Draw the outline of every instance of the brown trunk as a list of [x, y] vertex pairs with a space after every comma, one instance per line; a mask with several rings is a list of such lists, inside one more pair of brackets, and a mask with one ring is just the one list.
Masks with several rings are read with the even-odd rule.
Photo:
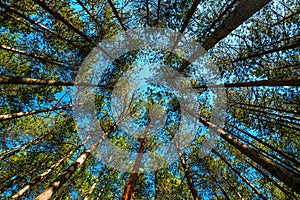
[[127, 29], [124, 24], [121, 18], [118, 13], [117, 9], [115, 7], [113, 2], [111, 1], [113, 0], [108, 0], [108, 2], [113, 11], [113, 12], [119, 23], [125, 32], [127, 31]]
[[106, 170], [107, 167], [105, 165], [99, 174], [98, 177], [95, 181], [90, 189], [86, 195], [85, 194], [84, 200], [88, 200], [90, 196], [91, 196], [93, 192], [96, 187], [97, 183], [98, 185], [99, 180]]
[[123, 200], [131, 200], [133, 199], [134, 191], [135, 186], [137, 181], [138, 175], [138, 173], [142, 159], [143, 154], [146, 142], [146, 138], [142, 138], [138, 152], [135, 162], [133, 170], [131, 174], [130, 175], [128, 183], [124, 191], [124, 193]]
[[[202, 0], [194, 0], [190, 8], [187, 12], [185, 16], [185, 18], [183, 22], [182, 26], [180, 30], [180, 33], [184, 33], [184, 32], [190, 21], [193, 15], [196, 10], [198, 5], [199, 5]], [[172, 48], [172, 51], [176, 48], [178, 44], [181, 39], [181, 36], [183, 35], [177, 35], [176, 39]]]
[[47, 108], [39, 110], [35, 110], [26, 112], [21, 112], [10, 114], [0, 115], [0, 121], [2, 121], [12, 119], [19, 118], [24, 116], [33, 115], [40, 113], [48, 112], [53, 111], [64, 109], [72, 108], [74, 106], [72, 105], [67, 105], [65, 106], [61, 106], [57, 107]]
[[249, 137], [250, 137], [267, 147], [273, 151], [277, 153], [283, 157], [289, 160], [299, 166], [300, 166], [300, 165], [299, 161], [298, 161], [290, 155], [277, 149], [271, 145], [263, 141], [257, 137], [231, 124], [227, 122], [226, 123], [226, 124], [232, 127], [241, 132]]
[[44, 172], [40, 174], [39, 174], [35, 177], [34, 181], [30, 183], [24, 187], [12, 196], [10, 199], [17, 199], [21, 196], [27, 191], [43, 179], [50, 173], [53, 172], [51, 171], [60, 165], [60, 164], [68, 158], [73, 155], [74, 152], [80, 148], [83, 144], [79, 145], [75, 148], [76, 149], [70, 151], [69, 153], [52, 165]]
[[187, 178], [187, 182], [190, 190], [193, 196], [194, 200], [199, 200], [201, 199], [198, 194], [197, 190], [194, 185], [191, 175], [190, 175], [188, 167], [183, 157], [180, 152], [179, 156], [180, 162], [184, 170], [185, 177]]
[[[238, 27], [244, 22], [268, 3], [271, 1], [269, 0], [241, 0], [234, 10], [230, 12], [226, 18], [223, 21], [215, 30], [203, 43], [202, 47], [207, 51], [212, 48], [212, 47]], [[184, 62], [182, 66], [180, 67], [179, 72], [183, 72], [184, 70], [190, 63], [194, 62], [197, 58], [203, 54], [203, 52], [202, 48], [197, 50], [196, 50], [192, 56], [185, 62]]]
[[270, 80], [252, 81], [248, 82], [232, 83], [217, 84], [213, 85], [208, 85], [198, 86], [192, 87], [195, 89], [199, 89], [204, 88], [202, 89], [211, 88], [226, 88], [245, 87], [252, 87], [271, 86], [300, 86], [300, 79], [290, 79], [288, 80]]
[[[46, 200], [50, 199], [55, 192], [61, 188], [61, 186], [65, 184], [68, 180], [75, 172], [79, 167], [83, 165], [83, 164], [95, 149], [101, 144], [103, 140], [107, 135], [108, 133], [106, 132], [101, 138], [92, 145], [89, 149], [85, 151], [77, 158], [75, 162], [74, 162], [62, 173], [50, 184], [50, 186], [45, 189], [43, 189], [45, 190], [34, 199], [37, 200]], [[89, 139], [88, 137], [87, 140]]]
[[[231, 133], [229, 134], [237, 139], [238, 139], [242, 142], [245, 142], [243, 143], [250, 146], [248, 147], [252, 147], [256, 150], [265, 155], [266, 155], [267, 158], [274, 159], [274, 161], [278, 161], [279, 163], [283, 164], [282, 167], [283, 167], [287, 170], [291, 170], [292, 169], [299, 172], [299, 169], [292, 165], [288, 162], [286, 160], [282, 160], [282, 159], [272, 154], [271, 154], [262, 148], [258, 147], [252, 143], [248, 141], [243, 137], [239, 135], [233, 134], [235, 133]], [[228, 129], [227, 132], [229, 132]]]
[[18, 147], [13, 149], [15, 150], [9, 150], [11, 151], [0, 156], [0, 161], [1, 161], [11, 156], [12, 156], [21, 151], [23, 151], [28, 148], [34, 145], [35, 145], [44, 139], [48, 136], [50, 135], [48, 134], [46, 135], [45, 135], [41, 137], [36, 138], [32, 140], [26, 144], [18, 148]]
[[193, 112], [188, 111], [190, 114], [199, 119], [205, 126], [209, 127], [217, 133], [226, 141], [233, 146], [242, 153], [253, 160], [255, 162], [261, 166], [270, 173], [284, 183], [295, 191], [298, 192], [300, 191], [300, 178], [299, 174], [293, 172], [285, 169], [284, 167], [263, 155], [258, 151], [254, 149], [253, 149], [239, 141], [234, 138], [213, 123], [207, 121], [196, 114], [192, 113]]
[[240, 173], [237, 169], [236, 169], [221, 155], [216, 151], [214, 149], [211, 151], [223, 160], [231, 170], [235, 172], [252, 190], [254, 190], [255, 193], [262, 198], [262, 199], [267, 200], [267, 199], [256, 187], [252, 185], [248, 179], [241, 174]]
[[[230, 3], [225, 9], [211, 24], [206, 30], [208, 31], [206, 32], [202, 35], [204, 36], [209, 33], [212, 28], [214, 28], [217, 23], [219, 23], [217, 24], [221, 23], [221, 20], [224, 16], [226, 14], [232, 9], [237, 2], [239, 0], [234, 0], [230, 2]], [[201, 37], [203, 38], [205, 37], [203, 37]]]
[[273, 179], [257, 166], [253, 163], [250, 161], [246, 160], [246, 164], [247, 163], [262, 175], [269, 181], [278, 188], [286, 195], [290, 197], [288, 198], [291, 198], [296, 200], [297, 198], [286, 189], [278, 183]]
[[32, 53], [21, 50], [11, 47], [4, 45], [0, 45], [0, 49], [1, 49], [15, 53], [25, 55], [32, 58], [37, 59], [43, 62], [47, 63], [51, 63], [57, 65], [62, 66], [67, 68], [62, 62], [56, 61], [48, 58], [44, 56], [39, 55]]
[[287, 110], [279, 108], [277, 108], [266, 106], [257, 105], [249, 103], [245, 103], [241, 102], [230, 101], [229, 103], [233, 105], [236, 104], [242, 105], [245, 106], [258, 108], [262, 109], [271, 110], [275, 111], [288, 113], [293, 114], [300, 114], [297, 110], [291, 111], [293, 110]]
[[226, 199], [230, 200], [230, 198], [226, 192], [219, 183], [219, 182], [214, 175], [209, 169], [206, 165], [206, 168], [208, 172], [214, 181], [215, 183], [220, 189], [224, 195]]
[[110, 89], [114, 87], [110, 86], [103, 86], [95, 84], [90, 83], [78, 82], [71, 82], [52, 80], [48, 80], [38, 79], [23, 77], [14, 77], [4, 76], [0, 75], [0, 84], [17, 84], [36, 85], [57, 86], [77, 86], [94, 87], [98, 87]]

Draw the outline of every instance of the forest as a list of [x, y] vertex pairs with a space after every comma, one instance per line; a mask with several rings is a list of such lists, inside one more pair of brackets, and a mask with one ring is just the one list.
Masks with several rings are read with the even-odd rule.
[[300, 0], [0, 0], [0, 200], [26, 199], [45, 200], [51, 199], [106, 200], [114, 199], [133, 200], [159, 200], [172, 199], [212, 200], [234, 199], [249, 200], [256, 199], [295, 200], [300, 199], [300, 13]]

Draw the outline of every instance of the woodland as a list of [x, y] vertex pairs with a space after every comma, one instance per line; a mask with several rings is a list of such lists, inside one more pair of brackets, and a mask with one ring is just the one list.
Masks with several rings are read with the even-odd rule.
[[[112, 199], [187, 200], [259, 199], [300, 200], [300, 4], [299, 0], [6, 0], [0, 0], [0, 194], [0, 199], [33, 199], [40, 200], [57, 199], [108, 200]], [[97, 67], [103, 71], [99, 81], [78, 80], [79, 71], [84, 65], [93, 66], [94, 59], [86, 59], [95, 48], [108, 54], [115, 51], [102, 49], [101, 42], [132, 30], [138, 30], [152, 27], [179, 32], [201, 46], [215, 66], [215, 71], [209, 72], [212, 77], [214, 72], [219, 75], [221, 82], [207, 82], [201, 75], [202, 71], [192, 62], [201, 57], [196, 53], [184, 58], [182, 52], [148, 47], [128, 52], [118, 57], [109, 65], [99, 62]], [[154, 63], [161, 63], [158, 67], [162, 72], [155, 75], [162, 78], [164, 69], [172, 69], [187, 80], [184, 84], [191, 85], [195, 98], [190, 98], [190, 102], [196, 102], [198, 106], [188, 109], [180, 101], [178, 94], [184, 98], [188, 90], [171, 93], [163, 82], [159, 85], [153, 84], [138, 88], [132, 97], [128, 97], [131, 81], [120, 81], [130, 71], [136, 80], [139, 75], [134, 71], [137, 66], [142, 70]], [[93, 88], [93, 102], [79, 100], [85, 96], [74, 96], [75, 87]], [[162, 167], [155, 168], [155, 164], [167, 160], [161, 147], [173, 142], [174, 148], [172, 160]], [[106, 141], [124, 152], [130, 152], [131, 159], [125, 157], [104, 145]], [[212, 141], [210, 131], [217, 137], [204, 156], [203, 151], [206, 141]], [[223, 91], [223, 98], [215, 98], [213, 91]], [[93, 122], [87, 112], [95, 108], [93, 116], [98, 119]], [[181, 43], [176, 40], [170, 50], [179, 49]], [[190, 143], [183, 148], [184, 139], [192, 136]], [[91, 121], [101, 130], [89, 126]], [[158, 161], [148, 159], [151, 153]], [[223, 107], [215, 109], [220, 102], [224, 103]], [[127, 166], [127, 170], [120, 169], [120, 165]], [[217, 121], [213, 116], [221, 116]], [[155, 72], [154, 68], [148, 75]]]

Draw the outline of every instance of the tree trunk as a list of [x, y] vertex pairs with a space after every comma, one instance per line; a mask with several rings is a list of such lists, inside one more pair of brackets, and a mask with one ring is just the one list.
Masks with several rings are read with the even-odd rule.
[[299, 161], [298, 161], [290, 155], [277, 149], [271, 145], [263, 141], [257, 137], [231, 124], [227, 122], [226, 123], [226, 124], [232, 127], [241, 132], [249, 137], [250, 137], [267, 147], [273, 151], [277, 153], [288, 160], [289, 160], [299, 166], [300, 165]]
[[217, 133], [226, 141], [233, 146], [242, 153], [254, 161], [265, 169], [269, 172], [274, 176], [291, 188], [295, 191], [299, 193], [300, 189], [300, 178], [299, 174], [290, 171], [285, 169], [284, 167], [263, 155], [258, 151], [254, 149], [253, 149], [239, 141], [234, 138], [213, 123], [207, 121], [198, 115], [188, 111], [191, 115], [199, 119], [199, 121], [205, 125], [205, 126], [209, 127]]
[[98, 184], [99, 180], [106, 170], [107, 167], [105, 165], [99, 174], [98, 177], [95, 181], [90, 189], [86, 195], [85, 194], [84, 200], [88, 200], [89, 198], [92, 194], [95, 189], [97, 184]]
[[246, 160], [246, 164], [247, 163], [262, 175], [269, 181], [278, 188], [286, 195], [290, 197], [288, 198], [296, 199], [294, 200], [298, 199], [285, 188], [278, 183], [272, 178], [257, 166], [253, 163], [250, 161]]
[[[203, 42], [202, 47], [207, 51], [212, 48], [212, 47], [238, 27], [244, 22], [268, 3], [271, 1], [269, 0], [241, 0], [234, 10], [230, 12], [226, 18], [223, 21], [207, 39]], [[200, 49], [196, 50], [190, 58], [180, 66], [179, 72], [183, 72], [184, 70], [189, 64], [194, 62], [199, 56], [203, 55], [203, 51], [201, 47]]]
[[85, 142], [83, 144], [79, 145], [74, 149], [69, 152], [69, 153], [52, 165], [46, 171], [42, 173], [37, 175], [34, 180], [34, 181], [28, 184], [12, 196], [10, 199], [17, 199], [21, 196], [27, 191], [43, 179], [50, 173], [53, 172], [51, 171], [60, 165], [60, 164], [68, 158], [73, 155], [73, 153], [81, 147]]
[[[45, 189], [43, 189], [45, 190], [34, 199], [36, 200], [46, 200], [50, 199], [55, 192], [60, 189], [61, 186], [66, 183], [68, 179], [72, 176], [79, 167], [83, 165], [83, 164], [91, 154], [102, 142], [107, 135], [108, 133], [106, 132], [99, 140], [92, 145], [89, 149], [85, 151], [77, 158], [75, 162], [74, 162], [60, 175], [50, 184], [50, 186]], [[85, 139], [88, 140], [89, 138]]]
[[188, 167], [181, 153], [179, 151], [179, 156], [180, 162], [183, 168], [186, 179], [187, 177], [187, 182], [190, 190], [193, 196], [194, 200], [199, 200], [201, 199], [198, 194], [197, 190], [194, 185], [192, 178], [192, 176], [190, 175]]
[[39, 110], [35, 110], [26, 112], [22, 112], [14, 113], [10, 114], [0, 115], [0, 121], [2, 121], [6, 120], [19, 118], [25, 116], [34, 115], [40, 113], [48, 112], [53, 111], [64, 109], [72, 108], [75, 105], [67, 105], [65, 106], [61, 106], [57, 107], [47, 108]]
[[46, 63], [50, 63], [55, 65], [62, 66], [66, 68], [67, 68], [62, 62], [53, 60], [44, 56], [39, 55], [32, 53], [21, 50], [11, 47], [4, 45], [0, 45], [0, 49], [1, 49], [15, 53], [24, 55], [41, 61]]
[[128, 183], [124, 191], [124, 193], [123, 200], [132, 200], [133, 198], [134, 192], [134, 188], [135, 188], [138, 176], [138, 173], [142, 159], [143, 154], [146, 142], [146, 138], [142, 138], [138, 152], [135, 162], [134, 166], [133, 171], [130, 175]]
[[228, 165], [230, 169], [236, 173], [252, 190], [254, 190], [256, 194], [262, 198], [262, 199], [267, 200], [267, 198], [253, 185], [252, 185], [248, 179], [238, 172], [238, 170], [233, 167], [225, 158], [216, 151], [214, 149], [211, 151], [219, 157]]
[[252, 87], [271, 86], [300, 86], [300, 79], [290, 79], [288, 80], [270, 80], [252, 81], [248, 82], [232, 83], [217, 84], [213, 85], [209, 85], [197, 86], [193, 87], [193, 89], [199, 89], [204, 88], [202, 89], [213, 88], [226, 88], [245, 87]]
[[219, 182], [213, 174], [208, 168], [207, 166], [206, 168], [207, 170], [210, 175], [213, 179], [216, 184], [220, 189], [224, 195], [227, 200], [230, 200], [230, 198], [226, 192], [219, 183]]
[[113, 11], [113, 12], [119, 23], [125, 32], [127, 31], [127, 29], [124, 24], [121, 18], [118, 13], [117, 9], [115, 7], [113, 2], [111, 1], [113, 0], [108, 0], [108, 2]]

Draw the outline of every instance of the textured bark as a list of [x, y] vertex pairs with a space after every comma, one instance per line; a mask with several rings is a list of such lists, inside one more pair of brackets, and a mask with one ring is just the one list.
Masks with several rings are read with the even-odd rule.
[[[13, 13], [22, 18], [26, 20], [32, 24], [33, 24], [45, 31], [50, 33], [63, 40], [64, 41], [66, 41], [74, 47], [76, 47], [73, 45], [73, 41], [69, 40], [70, 39], [65, 38], [60, 35], [55, 31], [31, 19], [27, 16], [20, 12], [14, 8], [6, 5], [0, 2], [0, 6], [4, 8], [11, 13]], [[14, 18], [15, 17], [7, 13], [7, 15]], [[21, 20], [15, 19], [19, 21]]]
[[119, 23], [125, 32], [126, 30], [127, 32], [127, 29], [124, 24], [123, 21], [119, 15], [117, 9], [115, 7], [113, 2], [111, 1], [113, 0], [108, 0], [108, 2], [113, 11], [113, 12]]
[[[185, 20], [184, 18], [183, 23], [180, 29], [180, 32], [183, 33], [184, 33], [184, 32], [188, 25], [193, 15], [196, 10], [198, 5], [199, 5], [202, 0], [194, 0], [190, 8], [187, 12], [185, 16]], [[181, 39], [181, 36], [183, 35], [178, 35], [176, 38], [176, 39], [173, 46], [172, 51], [176, 48], [178, 44]]]
[[39, 60], [46, 63], [49, 63], [65, 67], [67, 68], [64, 64], [58, 61], [53, 60], [44, 56], [39, 55], [32, 53], [21, 50], [11, 47], [4, 45], [0, 45], [0, 49], [1, 49], [15, 53], [25, 55], [32, 58]]
[[208, 172], [214, 181], [215, 183], [220, 189], [224, 195], [226, 199], [230, 200], [230, 198], [226, 192], [223, 188], [219, 183], [219, 182], [214, 175], [208, 168], [209, 167], [206, 168]]
[[48, 112], [53, 111], [64, 109], [72, 108], [74, 106], [72, 105], [67, 105], [65, 106], [61, 106], [57, 107], [47, 108], [39, 110], [35, 110], [26, 112], [21, 112], [9, 114], [0, 115], [0, 121], [2, 121], [6, 120], [19, 118], [25, 116], [34, 115], [40, 113]]
[[0, 75], [0, 84], [17, 84], [36, 85], [57, 86], [77, 86], [94, 87], [98, 87], [110, 89], [114, 89], [113, 88], [112, 86], [102, 86], [98, 84], [87, 83], [81, 82], [71, 82], [52, 80], [37, 79], [31, 78], [23, 77], [16, 77], [4, 76]]
[[226, 141], [242, 153], [248, 157], [261, 166], [270, 173], [288, 186], [294, 190], [294, 191], [299, 193], [300, 189], [300, 175], [286, 169], [281, 165], [277, 163], [263, 155], [258, 151], [254, 149], [253, 149], [231, 136], [223, 130], [212, 123], [207, 121], [201, 117], [196, 114], [189, 111], [186, 112], [188, 112], [193, 116], [197, 118], [202, 123], [206, 126], [209, 127], [217, 133]]
[[143, 153], [145, 149], [146, 139], [147, 138], [143, 138], [141, 141], [140, 146], [138, 152], [138, 154], [136, 158], [133, 170], [131, 174], [130, 175], [128, 183], [124, 191], [124, 193], [123, 200], [132, 200], [134, 195], [134, 188], [135, 188], [138, 176], [138, 173], [142, 159]]
[[251, 184], [249, 180], [245, 177], [236, 169], [221, 155], [216, 151], [213, 148], [212, 152], [214, 153], [224, 161], [230, 169], [236, 173], [252, 190], [259, 196], [263, 199], [266, 200], [268, 199], [255, 187], [255, 186]]
[[201, 199], [199, 195], [198, 194], [196, 187], [195, 187], [193, 182], [192, 177], [189, 172], [189, 170], [185, 160], [184, 159], [181, 153], [179, 151], [179, 156], [180, 162], [183, 168], [186, 179], [187, 177], [187, 182], [190, 190], [193, 196], [194, 200], [199, 200]]
[[[273, 159], [275, 160], [273, 161], [278, 161], [280, 163], [284, 164], [283, 166], [286, 170], [290, 170], [292, 169], [296, 171], [296, 172], [300, 172], [298, 168], [294, 166], [290, 163], [285, 160], [284, 160], [279, 157], [272, 154], [271, 154], [264, 149], [261, 148], [248, 141], [243, 137], [239, 135], [232, 133], [230, 133], [230, 135], [250, 146], [252, 147], [261, 153], [265, 154], [268, 158]], [[228, 130], [227, 132], [229, 132]], [[251, 137], [250, 135], [249, 137]]]
[[[83, 165], [83, 164], [95, 149], [101, 144], [103, 140], [107, 135], [108, 133], [106, 132], [105, 134], [88, 149], [81, 154], [76, 160], [76, 161], [72, 163], [69, 167], [54, 180], [45, 190], [34, 199], [37, 200], [47, 200], [51, 198], [55, 192], [59, 190], [61, 187], [61, 186], [65, 184], [71, 176], [75, 173], [77, 169]], [[85, 139], [88, 140], [89, 138]]]
[[297, 110], [286, 110], [284, 109], [271, 107], [267, 106], [263, 106], [249, 103], [245, 103], [241, 102], [230, 101], [229, 103], [234, 104], [232, 105], [237, 104], [245, 106], [253, 107], [262, 109], [266, 110], [270, 110], [282, 112], [293, 114], [300, 114]]
[[14, 148], [9, 152], [5, 153], [1, 153], [3, 154], [0, 156], [0, 161], [1, 161], [7, 158], [16, 154], [21, 151], [23, 151], [32, 146], [35, 145], [40, 142], [44, 140], [49, 134], [42, 136], [34, 139], [24, 145], [20, 147]]
[[269, 181], [273, 183], [272, 184], [278, 188], [285, 194], [288, 196], [289, 196], [289, 198], [297, 200], [296, 199], [298, 198], [296, 197], [292, 194], [285, 188], [278, 183], [272, 178], [257, 166], [253, 163], [250, 161], [246, 160], [246, 164], [247, 163], [262, 175]]
[[[202, 45], [203, 48], [207, 51], [210, 49], [221, 40], [224, 38], [243, 23], [247, 20], [254, 14], [267, 4], [271, 0], [241, 0], [234, 10], [230, 12], [226, 18], [223, 21], [215, 30], [210, 36], [206, 38]], [[186, 67], [191, 63], [195, 61], [199, 56], [203, 55], [203, 49], [201, 48], [197, 50], [196, 50], [190, 58], [180, 67], [179, 72], [183, 72]]]
[[284, 45], [282, 46], [277, 46], [272, 49], [266, 50], [264, 50], [247, 55], [243, 57], [238, 58], [231, 62], [232, 63], [240, 61], [242, 61], [259, 57], [263, 55], [264, 55], [272, 53], [286, 50], [299, 47], [300, 43], [300, 36], [296, 37], [295, 41]]
[[64, 161], [68, 158], [73, 155], [74, 152], [80, 148], [83, 144], [79, 145], [75, 148], [76, 149], [70, 151], [69, 153], [52, 165], [45, 171], [44, 172], [39, 174], [35, 177], [34, 181], [33, 181], [25, 186], [20, 190], [13, 195], [12, 196], [10, 199], [17, 199], [21, 196], [27, 191], [34, 186], [43, 179], [57, 167]]
[[216, 24], [221, 23], [221, 19], [232, 9], [237, 2], [239, 0], [234, 0], [230, 2], [230, 3], [224, 10], [211, 24], [207, 29], [209, 31], [205, 33], [204, 34], [205, 37], [205, 34], [209, 33], [210, 30], [216, 26]]
[[67, 170], [63, 172], [60, 176], [53, 181], [48, 188], [47, 188], [39, 195], [34, 199], [36, 200], [46, 200], [50, 199], [53, 194], [64, 184], [66, 183], [66, 182], [74, 173], [86, 160], [90, 155], [91, 154], [91, 150], [87, 150], [81, 154], [76, 160], [76, 161], [69, 166]]
[[199, 89], [204, 88], [202, 89], [213, 88], [226, 88], [245, 87], [253, 87], [272, 86], [300, 86], [300, 80], [298, 77], [298, 79], [280, 80], [268, 80], [254, 81], [235, 83], [226, 83], [222, 84], [208, 85], [198, 86], [192, 87], [195, 89]]

